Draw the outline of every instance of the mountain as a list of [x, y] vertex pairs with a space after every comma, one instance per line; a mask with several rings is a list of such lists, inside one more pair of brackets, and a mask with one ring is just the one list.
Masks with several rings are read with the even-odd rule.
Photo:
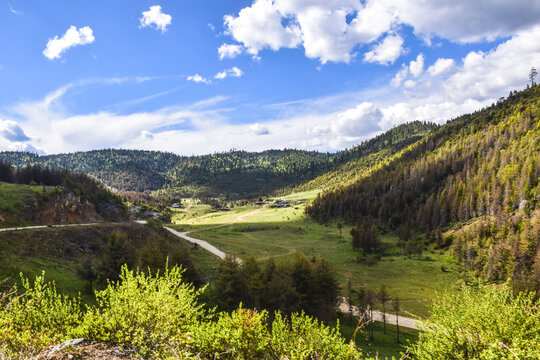
[[511, 92], [508, 98], [474, 113], [458, 117], [397, 154], [384, 164], [371, 169], [354, 182], [326, 192], [317, 197], [306, 210], [308, 215], [321, 222], [342, 218], [352, 222], [362, 219], [374, 221], [381, 227], [397, 230], [408, 241], [409, 229], [426, 234], [425, 239], [441, 246], [450, 245], [458, 260], [474, 273], [495, 281], [509, 279], [517, 286], [540, 289], [540, 223], [539, 215], [540, 184], [540, 85], [520, 92]]
[[[239, 198], [248, 198], [270, 193], [282, 189], [292, 189], [330, 171], [337, 171], [343, 174], [347, 169], [338, 170], [338, 167], [371, 155], [375, 158], [384, 158], [405, 146], [416, 141], [437, 126], [433, 124], [415, 122], [402, 125], [354, 148], [333, 154], [288, 149], [282, 150], [269, 150], [261, 152], [232, 151], [206, 155], [185, 157], [163, 152], [113, 149], [40, 156], [36, 154], [21, 152], [0, 152], [0, 160], [9, 162], [17, 167], [34, 164], [52, 168], [62, 168], [92, 176], [111, 188], [124, 191], [158, 191], [167, 193], [174, 192], [188, 196], [215, 196]], [[303, 185], [310, 188], [317, 184]], [[355, 163], [348, 167], [356, 167]]]
[[330, 170], [306, 182], [295, 187], [293, 191], [302, 191], [325, 188], [344, 184], [353, 181], [394, 156], [404, 148], [416, 142], [440, 126], [429, 122], [415, 121], [399, 125], [349, 150], [339, 152], [330, 158], [331, 165]]

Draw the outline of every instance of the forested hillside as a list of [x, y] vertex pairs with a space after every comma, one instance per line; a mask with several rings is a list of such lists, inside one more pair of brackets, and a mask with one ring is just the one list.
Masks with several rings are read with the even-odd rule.
[[508, 98], [488, 108], [457, 118], [408, 148], [386, 164], [367, 173], [354, 183], [322, 194], [306, 210], [307, 214], [318, 221], [325, 222], [337, 218], [343, 218], [352, 223], [362, 218], [374, 221], [381, 227], [397, 230], [405, 242], [410, 238], [410, 230], [425, 233], [427, 239], [441, 246], [450, 245], [460, 262], [475, 273], [491, 280], [513, 279], [515, 286], [540, 289], [540, 267], [539, 183], [540, 171], [540, 85], [521, 92], [511, 92]]
[[294, 188], [294, 191], [303, 191], [329, 187], [344, 184], [353, 181], [359, 177], [364, 175], [373, 170], [377, 165], [384, 163], [402, 149], [414, 143], [432, 131], [438, 128], [437, 124], [426, 122], [415, 121], [409, 123], [403, 124], [391, 129], [390, 130], [351, 149], [339, 152], [330, 158], [330, 170], [315, 178]]
[[327, 175], [311, 183], [305, 183], [332, 170], [333, 183], [345, 181], [355, 177], [369, 165], [386, 158], [398, 150], [416, 141], [437, 126], [433, 124], [413, 122], [395, 128], [354, 148], [333, 154], [288, 149], [282, 150], [269, 150], [261, 152], [232, 151], [206, 155], [186, 157], [164, 152], [114, 149], [41, 156], [32, 153], [16, 152], [0, 152], [0, 160], [9, 162], [18, 167], [35, 164], [53, 168], [64, 168], [72, 171], [85, 173], [99, 180], [108, 186], [121, 191], [156, 191], [191, 196], [214, 196], [240, 198], [246, 198], [268, 194], [280, 189], [291, 189], [303, 183], [298, 189], [318, 187], [321, 183], [327, 184]]

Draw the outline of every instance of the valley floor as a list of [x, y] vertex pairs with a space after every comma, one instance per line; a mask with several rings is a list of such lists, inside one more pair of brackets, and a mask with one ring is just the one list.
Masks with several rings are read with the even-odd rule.
[[[358, 261], [358, 253], [353, 251], [350, 242], [350, 227], [345, 226], [340, 230], [334, 225], [322, 225], [308, 219], [304, 215], [305, 202], [286, 208], [278, 208], [246, 206], [236, 207], [229, 211], [213, 211], [208, 205], [194, 204], [189, 208], [189, 212], [175, 209], [172, 228], [183, 233], [189, 232], [190, 237], [203, 240], [220, 250], [240, 258], [251, 256], [263, 262], [272, 257], [277, 260], [292, 258], [298, 251], [308, 256], [320, 256], [329, 261], [337, 272], [345, 295], [346, 283], [350, 277], [353, 290], [365, 286], [375, 291], [382, 285], [386, 285], [392, 297], [398, 296], [405, 312], [420, 316], [428, 316], [431, 302], [437, 293], [459, 286], [459, 272], [450, 255], [440, 250], [428, 250], [421, 256], [414, 255], [410, 258], [402, 254], [402, 250], [397, 245], [398, 239], [392, 234], [383, 234], [381, 238], [386, 248], [385, 253], [381, 260], [370, 264]], [[316, 196], [316, 191], [293, 194], [282, 198], [292, 203], [298, 200], [309, 200]]]

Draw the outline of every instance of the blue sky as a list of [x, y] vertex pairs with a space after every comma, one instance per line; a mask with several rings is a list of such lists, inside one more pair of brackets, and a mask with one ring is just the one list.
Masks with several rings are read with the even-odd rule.
[[284, 0], [228, 1], [218, 0], [134, 1], [41, 1], [1, 0], [0, 8], [0, 150], [24, 150], [42, 153], [53, 153], [106, 148], [132, 148], [170, 151], [181, 154], [202, 154], [234, 148], [257, 151], [272, 148], [299, 148], [311, 150], [333, 151], [349, 147], [403, 122], [417, 120], [443, 122], [453, 117], [488, 105], [511, 90], [525, 87], [530, 67], [540, 67], [540, 6], [537, 1], [523, 0], [512, 2], [496, 0], [461, 1], [379, 0]]

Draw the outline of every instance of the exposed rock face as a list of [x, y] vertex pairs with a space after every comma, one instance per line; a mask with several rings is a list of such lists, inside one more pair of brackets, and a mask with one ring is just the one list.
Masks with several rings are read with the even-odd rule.
[[102, 218], [98, 214], [94, 206], [88, 202], [81, 202], [80, 196], [78, 196], [72, 193], [61, 193], [52, 195], [42, 211], [39, 212], [38, 217], [38, 221], [42, 224], [55, 224], [70, 223], [93, 222], [102, 221]]

